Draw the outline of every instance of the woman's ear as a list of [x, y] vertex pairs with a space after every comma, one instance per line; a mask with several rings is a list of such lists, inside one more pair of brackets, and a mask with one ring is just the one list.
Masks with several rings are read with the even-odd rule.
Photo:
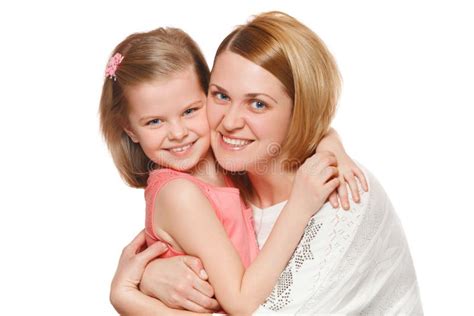
[[137, 137], [133, 131], [130, 127], [128, 123], [127, 125], [123, 127], [123, 129], [125, 132], [130, 138], [134, 143], [139, 143], [139, 141]]

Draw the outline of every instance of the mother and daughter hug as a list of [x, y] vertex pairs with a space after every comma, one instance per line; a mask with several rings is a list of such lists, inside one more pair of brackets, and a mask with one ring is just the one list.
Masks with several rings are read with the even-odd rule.
[[[100, 104], [101, 129], [119, 172], [130, 186], [145, 189], [146, 209], [145, 229], [123, 250], [111, 288], [110, 299], [117, 312], [124, 315], [188, 315], [200, 313], [225, 313], [233, 315], [266, 314], [422, 314], [415, 272], [402, 228], [382, 187], [369, 172], [355, 164], [346, 154], [337, 134], [330, 126], [337, 104], [341, 81], [334, 58], [314, 32], [291, 16], [280, 12], [268, 12], [259, 15], [230, 33], [218, 47], [211, 73], [198, 46], [185, 32], [174, 28], [160, 28], [149, 32], [131, 34], [115, 48], [107, 66]], [[349, 203], [348, 190], [354, 203]]]

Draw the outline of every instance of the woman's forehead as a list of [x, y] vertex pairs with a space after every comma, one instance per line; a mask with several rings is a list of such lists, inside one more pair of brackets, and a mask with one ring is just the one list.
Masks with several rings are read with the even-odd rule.
[[225, 51], [217, 57], [211, 75], [211, 85], [214, 84], [227, 90], [231, 90], [240, 93], [266, 93], [279, 95], [284, 91], [282, 83], [271, 73], [262, 67], [243, 57], [233, 52]]

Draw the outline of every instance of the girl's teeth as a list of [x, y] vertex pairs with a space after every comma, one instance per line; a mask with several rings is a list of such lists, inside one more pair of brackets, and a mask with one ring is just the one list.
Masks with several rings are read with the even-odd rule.
[[243, 146], [248, 144], [252, 141], [246, 140], [236, 139], [230, 138], [223, 136], [223, 139], [225, 143], [233, 146]]
[[191, 147], [192, 144], [188, 144], [188, 145], [182, 147], [174, 148], [170, 149], [170, 151], [175, 152], [182, 152], [186, 150]]

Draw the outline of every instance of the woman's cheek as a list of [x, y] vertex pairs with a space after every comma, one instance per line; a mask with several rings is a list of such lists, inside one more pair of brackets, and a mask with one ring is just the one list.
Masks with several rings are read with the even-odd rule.
[[216, 105], [217, 104], [208, 103], [207, 110], [207, 114], [209, 125], [211, 130], [215, 130], [216, 129], [225, 113], [224, 107]]

